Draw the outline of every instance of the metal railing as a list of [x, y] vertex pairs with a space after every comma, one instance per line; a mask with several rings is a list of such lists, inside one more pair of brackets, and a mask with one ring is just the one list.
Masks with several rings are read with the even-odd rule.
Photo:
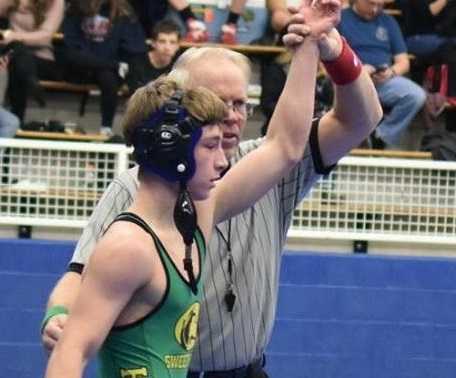
[[[456, 244], [456, 163], [425, 160], [370, 157], [347, 157], [342, 159], [332, 173], [318, 182], [310, 193], [295, 211], [289, 236], [301, 238], [347, 240], [360, 240], [449, 244]], [[0, 225], [20, 225], [83, 228], [99, 198], [112, 179], [130, 166], [130, 149], [122, 145], [13, 139], [0, 139]]]

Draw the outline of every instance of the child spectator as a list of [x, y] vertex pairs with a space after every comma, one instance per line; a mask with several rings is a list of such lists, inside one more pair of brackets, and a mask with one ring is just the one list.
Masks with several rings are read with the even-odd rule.
[[42, 91], [38, 83], [38, 79], [61, 80], [61, 71], [56, 63], [52, 45], [53, 34], [58, 31], [63, 18], [64, 10], [64, 0], [2, 0], [0, 4], [0, 16], [9, 18], [9, 28], [1, 33], [2, 38], [0, 43], [10, 49], [9, 78], [9, 84], [8, 93], [12, 111], [22, 122], [24, 119], [27, 100], [27, 95], [30, 94], [37, 100], [40, 105], [44, 106], [44, 101]]
[[118, 90], [121, 83], [128, 73], [129, 68], [133, 69], [144, 56], [146, 51], [145, 38], [142, 28], [127, 0], [79, 0], [71, 3], [63, 27], [68, 80], [76, 82], [94, 82], [100, 87], [101, 93], [101, 133], [107, 136], [112, 136], [112, 126], [118, 102]]
[[130, 91], [133, 92], [139, 87], [145, 85], [149, 82], [170, 71], [177, 57], [177, 53], [179, 49], [180, 35], [180, 30], [178, 25], [172, 20], [165, 19], [157, 23], [154, 27], [151, 34], [151, 42], [152, 48], [148, 53], [143, 65], [137, 67], [136, 71], [132, 71], [128, 83]]

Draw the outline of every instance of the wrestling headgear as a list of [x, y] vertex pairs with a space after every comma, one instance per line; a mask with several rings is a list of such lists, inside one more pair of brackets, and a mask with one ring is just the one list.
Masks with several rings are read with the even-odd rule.
[[165, 102], [158, 110], [153, 113], [136, 128], [133, 135], [134, 157], [137, 163], [144, 169], [158, 175], [168, 181], [185, 183], [194, 175], [196, 168], [194, 153], [195, 147], [202, 134], [202, 122], [191, 116], [182, 104], [183, 91], [177, 90], [170, 99]]

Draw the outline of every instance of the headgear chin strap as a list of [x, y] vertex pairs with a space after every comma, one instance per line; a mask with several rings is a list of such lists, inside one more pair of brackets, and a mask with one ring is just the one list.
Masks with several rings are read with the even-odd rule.
[[138, 164], [145, 170], [158, 175], [167, 181], [176, 182], [186, 182], [194, 175], [196, 168], [194, 153], [195, 147], [202, 134], [201, 122], [190, 115], [181, 104], [183, 92], [178, 90], [162, 107], [152, 114], [135, 129], [133, 137], [134, 157]]
[[186, 188], [185, 184], [181, 182], [178, 196], [174, 210], [174, 221], [179, 232], [182, 236], [185, 246], [184, 268], [188, 274], [190, 286], [194, 294], [197, 294], [197, 290], [196, 281], [193, 268], [191, 253], [194, 236], [197, 226], [197, 214], [195, 206], [189, 193]]

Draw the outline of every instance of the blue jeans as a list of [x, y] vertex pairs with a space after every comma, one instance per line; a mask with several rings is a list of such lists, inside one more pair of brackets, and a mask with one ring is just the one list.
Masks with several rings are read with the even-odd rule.
[[450, 39], [446, 37], [442, 37], [436, 34], [423, 34], [411, 36], [406, 39], [407, 49], [409, 53], [419, 56], [424, 56], [429, 55], [435, 52], [440, 47]]
[[0, 138], [13, 138], [20, 125], [19, 119], [15, 115], [1, 107], [0, 108]]
[[[266, 31], [269, 20], [268, 10], [264, 7], [246, 7], [237, 24], [237, 42], [240, 44], [249, 44], [263, 37]], [[227, 20], [229, 12], [229, 8], [227, 7], [222, 8], [215, 6], [209, 5], [204, 7], [204, 13], [199, 12], [195, 12], [199, 19], [205, 22], [209, 37], [209, 41], [214, 42], [219, 42], [221, 35], [221, 27]], [[185, 36], [185, 26], [179, 16], [174, 10], [170, 10], [167, 15], [167, 17], [173, 19], [180, 27], [181, 31]]]
[[412, 81], [402, 76], [395, 76], [389, 80], [376, 86], [381, 105], [388, 110], [376, 130], [376, 135], [384, 141], [387, 145], [394, 146], [398, 146], [403, 133], [423, 105], [426, 99], [426, 94], [423, 89]]
[[[256, 40], [260, 39], [265, 33], [269, 21], [268, 10], [264, 7], [246, 7], [237, 24], [237, 42], [240, 44], [249, 44]], [[207, 7], [206, 12], [206, 16], [204, 20], [208, 29], [210, 42], [219, 42], [221, 35], [221, 26], [226, 23], [229, 12], [229, 8]]]

